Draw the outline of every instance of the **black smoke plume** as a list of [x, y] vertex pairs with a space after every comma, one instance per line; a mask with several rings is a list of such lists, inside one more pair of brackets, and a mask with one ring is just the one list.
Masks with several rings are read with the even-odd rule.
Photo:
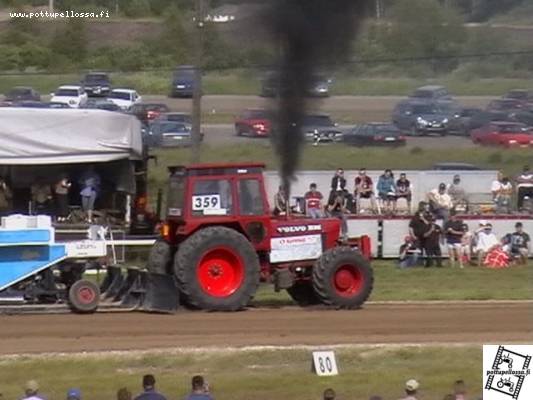
[[272, 29], [280, 54], [279, 73], [279, 99], [277, 103], [274, 146], [280, 159], [280, 176], [287, 195], [290, 191], [290, 184], [293, 179], [299, 163], [304, 138], [299, 126], [307, 110], [306, 93], [312, 82], [313, 74], [324, 69], [330, 70], [336, 65], [347, 60], [352, 55], [352, 45], [368, 0], [272, 0], [270, 12]]

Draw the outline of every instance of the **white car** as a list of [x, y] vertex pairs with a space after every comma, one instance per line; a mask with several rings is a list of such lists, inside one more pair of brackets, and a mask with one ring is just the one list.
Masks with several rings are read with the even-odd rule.
[[123, 110], [129, 110], [133, 105], [141, 102], [142, 100], [141, 96], [133, 89], [113, 89], [109, 94], [107, 98], [112, 102], [118, 106]]
[[83, 87], [79, 86], [71, 85], [60, 86], [53, 94], [52, 92], [51, 96], [50, 103], [59, 103], [66, 104], [72, 108], [79, 108], [83, 106], [87, 103], [88, 96]]

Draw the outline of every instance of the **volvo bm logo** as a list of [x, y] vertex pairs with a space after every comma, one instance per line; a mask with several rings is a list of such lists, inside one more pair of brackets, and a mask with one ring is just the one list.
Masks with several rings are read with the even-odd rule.
[[312, 225], [307, 225], [285, 226], [281, 226], [276, 229], [280, 233], [298, 233], [314, 231], [321, 231], [322, 228], [320, 224], [316, 224]]

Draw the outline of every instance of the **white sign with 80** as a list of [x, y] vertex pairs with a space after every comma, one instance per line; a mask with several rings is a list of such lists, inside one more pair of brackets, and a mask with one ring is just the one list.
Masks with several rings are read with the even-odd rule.
[[338, 369], [336, 361], [335, 353], [332, 351], [315, 351], [312, 353], [313, 357], [313, 366], [314, 370], [318, 376], [331, 376], [338, 375]]

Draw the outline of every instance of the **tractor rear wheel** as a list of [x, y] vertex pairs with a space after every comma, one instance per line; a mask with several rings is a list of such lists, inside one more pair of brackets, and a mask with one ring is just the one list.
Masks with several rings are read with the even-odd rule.
[[83, 314], [94, 313], [98, 307], [100, 299], [100, 291], [98, 286], [94, 282], [86, 280], [78, 280], [69, 288], [68, 295], [68, 303], [70, 308], [73, 312]]
[[338, 247], [327, 251], [317, 260], [313, 272], [313, 287], [318, 297], [322, 303], [339, 308], [349, 309], [358, 308], [368, 299], [373, 287], [373, 273], [369, 261], [364, 258], [361, 254], [348, 247]]
[[315, 305], [320, 304], [320, 300], [313, 289], [313, 285], [311, 281], [298, 281], [293, 284], [294, 285], [286, 290], [290, 296], [298, 305], [303, 307]]
[[174, 259], [174, 270], [178, 283], [180, 294], [185, 303], [193, 308], [217, 311], [235, 311], [246, 307], [255, 294], [259, 285], [260, 275], [260, 266], [258, 257], [253, 247], [244, 235], [234, 230], [224, 227], [207, 227], [193, 234], [180, 245]]
[[168, 274], [171, 268], [172, 258], [172, 250], [170, 245], [165, 241], [161, 239], [157, 239], [155, 243], [150, 250], [147, 266], [147, 270], [151, 273], [164, 274]]

